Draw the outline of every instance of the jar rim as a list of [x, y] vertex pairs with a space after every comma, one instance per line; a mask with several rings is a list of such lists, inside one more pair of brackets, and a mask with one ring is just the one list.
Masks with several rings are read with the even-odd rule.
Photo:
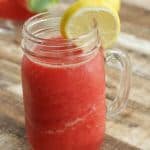
[[[48, 57], [51, 55], [55, 55], [56, 57], [56, 54], [60, 53], [73, 52], [77, 51], [80, 49], [87, 49], [85, 48], [89, 49], [83, 52], [85, 53], [79, 54], [78, 58], [79, 57], [87, 56], [92, 54], [96, 48], [101, 46], [100, 43], [98, 35], [98, 30], [96, 24], [93, 24], [92, 29], [90, 32], [83, 34], [76, 38], [72, 39], [63, 39], [63, 43], [61, 42], [57, 45], [53, 44], [46, 42], [46, 43], [43, 41], [48, 40], [47, 38], [43, 38], [36, 35], [34, 31], [33, 33], [29, 30], [35, 25], [42, 22], [42, 21], [46, 21], [49, 19], [53, 19], [56, 21], [55, 24], [58, 20], [59, 23], [61, 17], [59, 16], [55, 16], [49, 12], [45, 12], [38, 14], [28, 19], [24, 24], [22, 34], [23, 32], [23, 36], [22, 45], [21, 43], [22, 48], [25, 53], [35, 57], [46, 58], [44, 57]], [[27, 42], [29, 42], [30, 40], [30, 43], [39, 45], [40, 46], [44, 48], [42, 49], [38, 50], [38, 53], [30, 48], [28, 47]], [[70, 43], [75, 45], [75, 47], [72, 47], [61, 50], [61, 47]], [[46, 51], [43, 49], [46, 48], [50, 48], [50, 50]], [[56, 25], [55, 27], [54, 25], [54, 30], [56, 30]], [[78, 45], [76, 45], [77, 44], [75, 43], [81, 43]], [[58, 48], [60, 48], [59, 52], [58, 49]], [[58, 31], [59, 29], [59, 28], [57, 29]]]

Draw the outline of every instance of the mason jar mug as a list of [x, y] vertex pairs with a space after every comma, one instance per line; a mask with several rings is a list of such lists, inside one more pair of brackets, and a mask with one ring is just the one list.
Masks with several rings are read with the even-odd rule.
[[[106, 112], [112, 116], [120, 111], [126, 104], [129, 91], [130, 81], [130, 65], [128, 56], [123, 52], [119, 50], [106, 50], [104, 56], [104, 50], [97, 34], [97, 28], [93, 26], [92, 32], [82, 35], [75, 39], [64, 39], [61, 35], [59, 28], [60, 21], [60, 17], [56, 17], [48, 13], [42, 13], [31, 18], [24, 24], [22, 46], [24, 53], [22, 61], [22, 79], [26, 126], [27, 136], [30, 144], [33, 150], [99, 150], [103, 142], [105, 130], [106, 116]], [[120, 64], [122, 68], [122, 74], [119, 91], [113, 103], [106, 110], [105, 89], [106, 88], [105, 81], [105, 73], [104, 64], [112, 60], [113, 59], [117, 60]]]

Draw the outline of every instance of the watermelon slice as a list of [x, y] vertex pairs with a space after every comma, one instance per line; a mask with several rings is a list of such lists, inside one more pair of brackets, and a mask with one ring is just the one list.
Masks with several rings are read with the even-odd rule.
[[46, 10], [51, 6], [59, 2], [59, 0], [17, 0], [20, 5], [21, 5], [28, 10], [32, 12], [38, 13], [39, 12], [45, 11]]
[[[25, 20], [34, 14], [30, 12], [26, 9], [18, 4], [16, 0], [0, 0], [0, 18], [6, 19], [17, 20], [21, 20], [19, 21], [24, 20]], [[21, 1], [23, 0], [19, 0]]]

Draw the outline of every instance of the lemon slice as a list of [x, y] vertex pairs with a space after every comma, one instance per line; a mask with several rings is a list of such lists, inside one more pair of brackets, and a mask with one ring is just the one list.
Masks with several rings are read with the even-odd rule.
[[111, 7], [115, 9], [115, 10], [119, 12], [120, 8], [121, 2], [120, 0], [103, 0], [103, 4], [104, 2], [107, 6], [108, 4], [108, 7]]
[[96, 22], [99, 33], [99, 36], [103, 45], [104, 48], [108, 48], [113, 45], [113, 44], [116, 40], [120, 31], [120, 21], [119, 17], [117, 13], [114, 9], [108, 7], [106, 4], [102, 3], [101, 3], [97, 0], [92, 3], [89, 1], [85, 1], [81, 0], [76, 2], [69, 7], [64, 14], [61, 20], [61, 32], [64, 37], [70, 39], [77, 38], [82, 35], [85, 34], [89, 33], [93, 28], [93, 20], [97, 21]]
[[99, 6], [105, 4], [105, 6], [110, 7], [108, 8], [112, 8], [118, 12], [119, 12], [120, 8], [121, 2], [120, 0], [77, 0], [83, 3], [93, 4], [92, 5], [94, 4], [92, 3], [96, 3], [93, 5], [95, 5]]
[[[119, 0], [99, 0], [99, 3], [104, 4], [106, 5], [104, 6], [108, 6], [106, 7], [111, 8], [118, 12], [119, 12], [121, 4], [121, 1]], [[88, 0], [91, 1], [92, 3], [92, 0]], [[85, 0], [82, 0], [83, 1]], [[81, 0], [80, 0], [80, 1], [81, 1]]]

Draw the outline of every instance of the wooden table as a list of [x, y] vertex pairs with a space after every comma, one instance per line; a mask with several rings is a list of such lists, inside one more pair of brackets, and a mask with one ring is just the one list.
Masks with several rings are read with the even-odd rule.
[[[125, 111], [123, 112], [113, 120], [108, 120], [107, 124], [105, 141], [102, 150], [136, 150], [141, 149], [146, 150], [150, 150], [150, 83], [150, 17], [150, 13], [148, 10], [135, 6], [131, 6], [124, 3], [120, 14], [122, 22], [122, 31], [115, 47], [122, 49], [127, 52], [131, 58], [132, 66], [132, 90], [129, 98], [129, 102], [127, 107]], [[27, 150], [27, 145], [24, 132], [24, 114], [22, 100], [21, 84], [20, 73], [20, 62], [22, 54], [18, 41], [10, 36], [6, 38], [1, 36], [0, 39], [0, 150]], [[107, 100], [110, 101], [112, 100], [116, 92], [116, 85], [118, 81], [118, 74], [115, 69], [111, 69], [107, 66], [107, 71], [109, 76], [107, 79]]]

